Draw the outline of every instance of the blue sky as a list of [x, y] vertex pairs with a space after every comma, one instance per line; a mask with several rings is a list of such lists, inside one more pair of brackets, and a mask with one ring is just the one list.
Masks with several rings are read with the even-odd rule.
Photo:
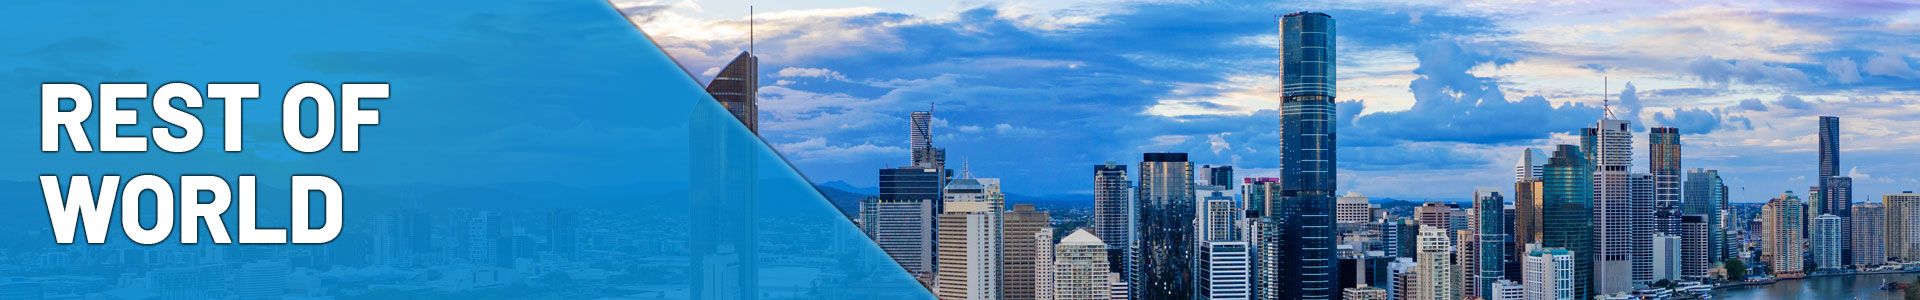
[[[975, 175], [1002, 178], [1009, 193], [1067, 194], [1091, 191], [1091, 166], [1107, 161], [1137, 163], [1141, 152], [1189, 152], [1196, 164], [1230, 164], [1244, 176], [1276, 175], [1276, 15], [1305, 10], [1328, 12], [1339, 22], [1341, 190], [1405, 199], [1465, 199], [1475, 186], [1511, 187], [1511, 168], [1524, 148], [1576, 143], [1571, 133], [1601, 117], [1602, 77], [1610, 78], [1613, 114], [1641, 126], [1678, 126], [1684, 134], [1685, 168], [1721, 169], [1739, 202], [1761, 202], [1789, 188], [1802, 195], [1815, 181], [1815, 117], [1832, 114], [1843, 118], [1843, 165], [1855, 178], [1856, 202], [1920, 187], [1920, 115], [1920, 3], [1901, 0], [1792, 1], [1191, 1], [777, 1], [615, 1], [616, 5], [700, 80], [707, 81], [726, 60], [747, 48], [746, 4], [756, 5], [763, 137], [816, 182], [844, 181], [857, 186], [874, 186], [876, 169], [907, 163], [907, 112], [935, 107], [935, 145], [949, 149], [949, 161], [967, 161]], [[1634, 142], [1645, 144], [1644, 129]]]

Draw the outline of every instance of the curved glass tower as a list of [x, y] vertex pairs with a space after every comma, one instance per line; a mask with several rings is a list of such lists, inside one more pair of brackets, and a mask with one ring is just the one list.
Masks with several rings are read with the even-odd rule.
[[1283, 228], [1272, 241], [1283, 245], [1269, 258], [1276, 259], [1277, 275], [1272, 282], [1279, 295], [1295, 296], [1299, 299], [1338, 299], [1340, 290], [1336, 286], [1337, 262], [1335, 243], [1338, 234], [1334, 217], [1336, 208], [1335, 111], [1335, 23], [1331, 15], [1315, 12], [1299, 12], [1285, 15], [1281, 21], [1281, 97], [1280, 118], [1281, 192], [1270, 215]]

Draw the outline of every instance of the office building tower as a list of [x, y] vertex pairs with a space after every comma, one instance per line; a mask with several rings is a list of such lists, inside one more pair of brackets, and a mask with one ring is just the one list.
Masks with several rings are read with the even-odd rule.
[[1587, 156], [1581, 153], [1579, 148], [1569, 145], [1558, 145], [1543, 173], [1542, 194], [1542, 222], [1541, 245], [1546, 248], [1562, 248], [1573, 254], [1574, 299], [1588, 299], [1597, 294], [1594, 285], [1594, 256], [1591, 251], [1595, 242], [1593, 217], [1595, 216], [1593, 192], [1593, 169], [1588, 164]]
[[1525, 298], [1523, 285], [1516, 281], [1502, 279], [1489, 286], [1492, 288], [1491, 296], [1483, 299], [1492, 300], [1524, 300]]
[[998, 178], [974, 178], [968, 171], [963, 171], [963, 176], [948, 183], [944, 190], [946, 211], [941, 214], [938, 223], [938, 266], [933, 289], [937, 297], [944, 299], [1001, 299], [1004, 294], [1004, 280], [1003, 213], [1004, 197], [1000, 192]]
[[1416, 282], [1418, 278], [1418, 263], [1412, 258], [1397, 258], [1389, 264], [1389, 272], [1388, 299], [1393, 300], [1411, 300], [1419, 284]]
[[1537, 149], [1533, 148], [1525, 148], [1515, 167], [1515, 181], [1539, 180], [1543, 175], [1544, 167], [1549, 161], [1549, 156]]
[[1337, 223], [1352, 224], [1361, 224], [1373, 221], [1372, 213], [1375, 207], [1369, 203], [1369, 199], [1358, 192], [1350, 191], [1347, 194], [1337, 199]]
[[1196, 250], [1198, 234], [1195, 229], [1197, 208], [1193, 194], [1193, 165], [1187, 161], [1186, 153], [1145, 153], [1139, 169], [1139, 185], [1136, 189], [1135, 205], [1138, 242], [1133, 250], [1135, 259], [1133, 277], [1129, 285], [1133, 296], [1148, 299], [1186, 299], [1192, 297], [1195, 284]]
[[748, 51], [741, 53], [724, 67], [720, 71], [706, 87], [707, 92], [722, 105], [749, 130], [757, 135], [757, 98], [758, 80], [757, 57]]
[[1239, 206], [1232, 195], [1227, 193], [1227, 188], [1222, 186], [1214, 186], [1203, 185], [1195, 187], [1196, 197], [1200, 202], [1202, 212], [1200, 227], [1197, 231], [1200, 235], [1200, 241], [1242, 241], [1239, 226], [1239, 221], [1244, 215]]
[[1884, 206], [1878, 203], [1862, 203], [1853, 205], [1851, 209], [1852, 216], [1850, 220], [1852, 232], [1851, 239], [1853, 264], [1860, 266], [1870, 266], [1882, 264], [1887, 261], [1886, 243], [1887, 239], [1886, 222], [1886, 210]]
[[1845, 220], [1832, 214], [1822, 214], [1810, 220], [1810, 242], [1808, 246], [1812, 253], [1813, 265], [1807, 269], [1815, 270], [1822, 269], [1840, 269], [1845, 267], [1842, 263], [1843, 250], [1847, 240], [1842, 238], [1842, 228]]
[[1391, 216], [1381, 219], [1384, 243], [1386, 254], [1394, 257], [1415, 258], [1417, 254], [1417, 240], [1419, 224], [1411, 220]]
[[1563, 248], [1534, 248], [1523, 259], [1525, 300], [1566, 300], [1589, 299], [1580, 297], [1580, 284], [1577, 277], [1576, 255], [1572, 252]]
[[1518, 282], [1522, 277], [1521, 263], [1519, 258], [1525, 254], [1512, 250], [1524, 248], [1523, 244], [1516, 243], [1516, 238], [1511, 234], [1514, 224], [1511, 220], [1515, 219], [1517, 211], [1514, 205], [1506, 205], [1503, 209], [1504, 214], [1503, 218], [1509, 221], [1504, 226], [1509, 232], [1507, 239], [1502, 243], [1507, 247], [1495, 251], [1507, 252], [1505, 259], [1505, 270], [1504, 279], [1512, 280]]
[[1134, 210], [1132, 203], [1131, 182], [1128, 178], [1127, 167], [1111, 161], [1101, 165], [1095, 165], [1094, 192], [1095, 201], [1093, 226], [1095, 234], [1110, 247], [1108, 255], [1109, 265], [1113, 272], [1119, 273], [1124, 277], [1131, 273], [1131, 269], [1127, 264], [1127, 252], [1133, 232]]
[[1347, 300], [1389, 300], [1388, 291], [1378, 287], [1370, 286], [1364, 285], [1356, 287], [1344, 289], [1342, 299]]
[[1336, 299], [1340, 290], [1334, 287], [1337, 272], [1335, 242], [1338, 233], [1334, 216], [1337, 178], [1336, 141], [1336, 40], [1334, 19], [1325, 13], [1299, 12], [1285, 15], [1280, 21], [1281, 63], [1280, 145], [1279, 150], [1283, 201], [1275, 201], [1281, 208], [1271, 218], [1285, 219], [1278, 242], [1290, 246], [1280, 248], [1280, 289], [1301, 299]]
[[1344, 255], [1339, 261], [1341, 272], [1338, 286], [1344, 289], [1365, 285], [1379, 287], [1391, 286], [1388, 275], [1390, 264], [1399, 257], [1388, 256], [1382, 251], [1367, 251], [1363, 253], [1356, 253], [1349, 255]]
[[1652, 244], [1653, 267], [1655, 280], [1681, 280], [1682, 250], [1682, 236], [1670, 235], [1662, 233], [1654, 233]]
[[1225, 187], [1230, 190], [1233, 186], [1235, 179], [1232, 166], [1223, 165], [1219, 166], [1209, 165], [1203, 165], [1196, 171], [1196, 185]]
[[[1455, 272], [1455, 286], [1458, 292], [1457, 296], [1468, 298], [1478, 298], [1482, 289], [1477, 285], [1479, 269], [1477, 260], [1479, 256], [1477, 249], [1477, 227], [1469, 218], [1469, 229], [1453, 231], [1453, 253]], [[1470, 215], [1473, 211], [1468, 211]]]
[[1200, 262], [1198, 292], [1196, 299], [1225, 300], [1231, 299], [1235, 300], [1250, 299], [1252, 290], [1250, 277], [1252, 264], [1250, 243], [1239, 241], [1210, 241], [1203, 243], [1199, 257], [1205, 261]]
[[910, 141], [912, 165], [925, 168], [945, 169], [945, 149], [933, 147], [931, 130], [933, 118], [931, 111], [915, 111], [910, 114]]
[[1727, 198], [1726, 187], [1716, 170], [1708, 170], [1696, 168], [1687, 171], [1685, 181], [1683, 185], [1682, 214], [1703, 216], [1708, 227], [1707, 237], [1709, 238], [1706, 251], [1709, 261], [1723, 261], [1729, 257], [1729, 251], [1726, 246], [1726, 226], [1722, 217], [1726, 209]]
[[1593, 229], [1594, 250], [1592, 251], [1595, 262], [1593, 277], [1598, 293], [1605, 294], [1631, 292], [1635, 284], [1651, 283], [1652, 277], [1650, 247], [1652, 228], [1651, 203], [1641, 203], [1634, 198], [1634, 174], [1629, 174], [1632, 164], [1631, 132], [1627, 121], [1608, 118], [1599, 121], [1595, 127], [1582, 129], [1582, 151], [1592, 165]]
[[1108, 246], [1094, 234], [1084, 229], [1077, 229], [1059, 242], [1055, 247], [1053, 279], [1054, 283], [1053, 294], [1055, 300], [1104, 300], [1111, 299], [1113, 273], [1109, 271]]
[[1055, 279], [1057, 266], [1054, 261], [1055, 253], [1054, 249], [1055, 235], [1051, 227], [1035, 231], [1033, 241], [1036, 245], [1033, 250], [1035, 258], [1034, 273], [1034, 300], [1055, 300]]
[[1819, 116], [1818, 135], [1818, 165], [1818, 178], [1841, 176], [1839, 144], [1840, 135], [1839, 118], [1834, 116]]
[[[1540, 243], [1543, 230], [1542, 226], [1543, 198], [1543, 182], [1539, 177], [1517, 181], [1514, 186], [1513, 201], [1514, 212], [1512, 241], [1510, 245], [1512, 256], [1516, 258], [1524, 256], [1526, 251], [1524, 245], [1532, 243]], [[1547, 159], [1541, 159], [1543, 163]]]
[[1774, 276], [1785, 278], [1800, 277], [1804, 275], [1804, 239], [1805, 205], [1788, 190], [1781, 197], [1773, 199], [1763, 206], [1762, 215], [1764, 227], [1763, 240], [1763, 250]]
[[1451, 231], [1445, 228], [1423, 225], [1419, 237], [1419, 257], [1417, 261], [1418, 265], [1415, 272], [1419, 274], [1415, 280], [1419, 283], [1413, 291], [1412, 299], [1419, 300], [1437, 300], [1460, 299], [1459, 289], [1457, 285], [1456, 270], [1452, 261], [1453, 244]]
[[[1042, 262], [1051, 260], [1051, 256], [1042, 257], [1036, 249], [1041, 244], [1052, 245], [1050, 213], [1035, 210], [1033, 204], [1015, 204], [1012, 211], [1004, 213], [1003, 230], [1004, 242], [1003, 247], [1003, 299], [1016, 300], [1034, 299], [1038, 295], [1037, 276]], [[1044, 242], [1037, 241], [1036, 234], [1046, 232], [1048, 240]]]
[[1475, 257], [1473, 264], [1475, 271], [1475, 296], [1483, 298], [1493, 298], [1498, 290], [1494, 289], [1492, 285], [1496, 282], [1506, 278], [1507, 261], [1510, 247], [1507, 243], [1511, 241], [1508, 232], [1511, 223], [1505, 218], [1504, 205], [1505, 201], [1498, 187], [1479, 187], [1475, 189], [1473, 206], [1476, 216]]
[[1109, 289], [1110, 293], [1110, 300], [1125, 300], [1132, 299], [1131, 294], [1132, 290], [1127, 279], [1122, 278], [1119, 273], [1110, 273]]
[[1282, 191], [1279, 178], [1269, 177], [1253, 178], [1244, 178], [1241, 187], [1241, 202], [1246, 219], [1257, 219], [1267, 217], [1269, 212], [1269, 208], [1274, 206], [1274, 200], [1280, 197]]
[[1415, 208], [1414, 219], [1422, 226], [1433, 226], [1448, 230], [1453, 230], [1453, 213], [1454, 207], [1445, 203], [1435, 202], [1426, 202]]
[[1887, 255], [1891, 261], [1909, 262], [1920, 261], [1920, 195], [1910, 191], [1906, 191], [1900, 194], [1883, 195], [1882, 203], [1885, 207], [1885, 216], [1887, 243]]
[[1649, 172], [1653, 177], [1653, 197], [1656, 219], [1656, 232], [1679, 236], [1678, 220], [1682, 214], [1682, 152], [1681, 135], [1678, 129], [1673, 127], [1652, 127], [1649, 133]]
[[935, 217], [933, 204], [935, 200], [915, 199], [891, 200], [879, 197], [868, 197], [860, 202], [860, 224], [864, 233], [884, 251], [911, 274], [922, 276], [933, 271]]
[[1681, 219], [1681, 233], [1679, 244], [1680, 249], [1679, 274], [1679, 279], [1698, 281], [1708, 279], [1708, 273], [1714, 262], [1710, 260], [1709, 249], [1711, 229], [1712, 225], [1706, 222], [1707, 217], [1700, 215], [1683, 215]]

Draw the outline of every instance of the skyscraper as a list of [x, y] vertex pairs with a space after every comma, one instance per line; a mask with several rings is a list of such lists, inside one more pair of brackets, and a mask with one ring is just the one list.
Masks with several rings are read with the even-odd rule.
[[1185, 153], [1145, 153], [1139, 169], [1139, 183], [1135, 198], [1137, 234], [1139, 239], [1134, 250], [1133, 279], [1129, 285], [1133, 296], [1148, 299], [1188, 299], [1194, 295], [1196, 261], [1195, 257], [1198, 234], [1195, 229], [1197, 209], [1193, 191], [1193, 166]]
[[1670, 235], [1662, 233], [1655, 233], [1652, 242], [1653, 267], [1655, 280], [1681, 280], [1681, 269], [1683, 262], [1682, 236]]
[[1819, 116], [1818, 149], [1819, 178], [1840, 176], [1839, 147], [1840, 129], [1839, 118], [1834, 116]]
[[[1044, 243], [1052, 245], [1050, 215], [1044, 211], [1035, 211], [1033, 204], [1015, 204], [1012, 211], [1004, 214], [1003, 228], [1004, 240], [1003, 247], [1004, 299], [1015, 300], [1035, 300], [1038, 294], [1037, 277], [1042, 260], [1036, 249], [1039, 244], [1035, 237], [1036, 233], [1045, 232], [1048, 238]], [[1049, 256], [1045, 261], [1051, 261]]]
[[1641, 203], [1634, 198], [1633, 175], [1628, 173], [1632, 165], [1631, 132], [1627, 121], [1608, 118], [1599, 121], [1596, 126], [1582, 130], [1582, 148], [1592, 166], [1593, 214], [1594, 265], [1593, 275], [1598, 293], [1632, 292], [1634, 284], [1651, 283], [1652, 272], [1650, 246], [1652, 228], [1651, 203]]
[[1508, 231], [1510, 222], [1505, 218], [1503, 198], [1498, 187], [1477, 187], [1474, 194], [1474, 207], [1477, 221], [1476, 242], [1478, 247], [1476, 253], [1478, 257], [1473, 260], [1476, 278], [1474, 282], [1477, 297], [1489, 299], [1494, 298], [1497, 290], [1492, 287], [1495, 282], [1505, 279], [1509, 251], [1510, 247], [1507, 243], [1511, 240]]
[[1883, 195], [1883, 203], [1886, 207], [1886, 218], [1887, 254], [1890, 258], [1900, 261], [1913, 261], [1920, 260], [1920, 195], [1910, 191], [1906, 191], [1900, 194]]
[[1542, 224], [1541, 245], [1546, 248], [1563, 248], [1573, 254], [1574, 299], [1589, 299], [1596, 294], [1594, 283], [1594, 255], [1590, 253], [1594, 242], [1594, 199], [1593, 170], [1580, 148], [1570, 145], [1558, 145], [1543, 172], [1542, 195]]
[[1854, 265], [1874, 265], [1881, 264], [1887, 261], [1886, 243], [1887, 239], [1886, 222], [1886, 208], [1880, 203], [1861, 203], [1852, 206], [1851, 211], [1853, 215], [1851, 219], [1852, 239], [1852, 256]]
[[1134, 211], [1130, 190], [1132, 184], [1128, 179], [1127, 166], [1110, 162], [1094, 166], [1094, 178], [1095, 214], [1093, 222], [1094, 232], [1110, 249], [1107, 257], [1111, 271], [1122, 274], [1123, 278], [1131, 274], [1131, 269], [1127, 264], [1127, 252], [1133, 232]]
[[1413, 292], [1412, 299], [1421, 300], [1440, 300], [1461, 299], [1460, 290], [1457, 284], [1457, 270], [1452, 262], [1453, 250], [1451, 229], [1422, 225], [1419, 237], [1419, 254], [1416, 280], [1419, 284]]
[[1231, 196], [1219, 195], [1211, 195], [1204, 199], [1203, 215], [1200, 234], [1202, 241], [1243, 241], [1238, 227], [1240, 219], [1244, 214], [1240, 209]]
[[1764, 229], [1763, 238], [1763, 250], [1774, 276], [1788, 278], [1804, 276], [1804, 243], [1805, 205], [1788, 190], [1781, 197], [1773, 199], [1763, 206], [1762, 213]]
[[1224, 187], [1230, 190], [1234, 182], [1233, 167], [1226, 165], [1217, 166], [1211, 165], [1203, 165], [1198, 169], [1196, 183], [1198, 185]]
[[1251, 298], [1250, 273], [1251, 261], [1249, 243], [1238, 241], [1207, 241], [1203, 243], [1199, 257], [1204, 260], [1199, 263], [1198, 299], [1219, 300], [1242, 300]]
[[1812, 252], [1813, 262], [1813, 269], [1839, 269], [1844, 267], [1841, 262], [1842, 250], [1847, 242], [1841, 235], [1843, 219], [1831, 214], [1823, 214], [1811, 219], [1810, 230], [1810, 239], [1809, 247]]
[[1653, 201], [1656, 219], [1654, 222], [1657, 232], [1676, 236], [1680, 235], [1678, 226], [1682, 208], [1682, 154], [1681, 135], [1678, 129], [1673, 127], [1652, 127], [1649, 134], [1649, 172], [1653, 177]]
[[963, 177], [948, 183], [944, 190], [946, 211], [941, 214], [938, 224], [938, 266], [933, 290], [940, 299], [977, 299], [990, 300], [1001, 299], [1004, 292], [1004, 274], [1003, 213], [1004, 197], [1000, 192], [998, 178], [973, 178], [970, 172], [963, 171]]
[[752, 132], [757, 133], [757, 82], [758, 76], [757, 57], [749, 51], [741, 53], [724, 67], [720, 71], [706, 87], [707, 92], [720, 103], [736, 118]]
[[913, 166], [932, 168], [945, 168], [945, 149], [933, 147], [931, 130], [932, 116], [931, 111], [915, 111], [910, 114], [910, 133], [911, 159]]
[[1679, 278], [1687, 280], [1707, 280], [1709, 270], [1713, 263], [1710, 259], [1709, 248], [1711, 239], [1712, 225], [1707, 222], [1706, 216], [1700, 215], [1683, 215], [1681, 219], [1681, 229], [1682, 233], [1680, 243], [1681, 250], [1679, 266], [1680, 270]]
[[[1840, 162], [1840, 145], [1841, 131], [1839, 118], [1832, 116], [1820, 116], [1818, 128], [1819, 175], [1816, 179], [1819, 195], [1812, 197], [1809, 209], [1810, 215], [1825, 214], [1832, 214], [1842, 219], [1839, 236], [1843, 241], [1849, 239], [1851, 230], [1850, 223], [1844, 221], [1852, 216], [1850, 210], [1852, 202], [1851, 178], [1841, 173], [1843, 167]], [[1851, 251], [1851, 245], [1842, 243], [1842, 251]], [[1843, 252], [1842, 262], [1850, 253]], [[1830, 266], [1819, 266], [1823, 268]]]
[[1053, 294], [1056, 300], [1110, 300], [1110, 275], [1107, 256], [1109, 247], [1096, 236], [1083, 228], [1075, 230], [1056, 245], [1054, 260], [1055, 265]]
[[939, 214], [944, 207], [943, 189], [947, 184], [951, 171], [923, 166], [878, 169], [878, 196], [861, 201], [861, 217], [863, 229], [878, 245], [909, 272], [917, 277], [932, 275], [935, 270], [936, 239]]
[[1717, 170], [1707, 170], [1697, 168], [1687, 171], [1686, 179], [1683, 186], [1682, 215], [1696, 215], [1703, 216], [1708, 227], [1706, 250], [1708, 261], [1721, 261], [1729, 257], [1726, 245], [1726, 229], [1722, 218], [1727, 196], [1724, 192], [1726, 188], [1718, 174]]
[[[1510, 254], [1515, 258], [1524, 256], [1526, 252], [1525, 244], [1540, 243], [1543, 231], [1542, 225], [1543, 193], [1543, 182], [1539, 176], [1516, 181], [1514, 191], [1514, 226]], [[1547, 158], [1539, 161], [1546, 162]]]
[[1536, 180], [1543, 176], [1544, 167], [1548, 162], [1550, 158], [1544, 153], [1539, 150], [1532, 148], [1525, 148], [1515, 167], [1515, 181], [1525, 181], [1531, 179]]
[[1280, 21], [1281, 60], [1280, 153], [1280, 169], [1283, 201], [1275, 201], [1281, 207], [1271, 217], [1285, 220], [1278, 241], [1289, 247], [1280, 247], [1279, 276], [1280, 290], [1301, 299], [1337, 299], [1340, 291], [1335, 287], [1337, 271], [1335, 243], [1337, 232], [1335, 220], [1336, 161], [1336, 76], [1335, 21], [1330, 15], [1314, 12], [1299, 12], [1285, 15]]

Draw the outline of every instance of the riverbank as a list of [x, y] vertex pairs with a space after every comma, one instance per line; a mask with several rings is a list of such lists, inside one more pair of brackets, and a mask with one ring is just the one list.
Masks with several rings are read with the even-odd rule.
[[1842, 274], [1826, 274], [1801, 278], [1781, 279], [1766, 283], [1741, 283], [1716, 286], [1713, 290], [1714, 300], [1826, 299], [1889, 299], [1899, 299], [1901, 292], [1880, 290], [1882, 284], [1890, 282], [1914, 282], [1913, 273], [1920, 273], [1920, 270], [1902, 270], [1897, 271], [1870, 272]]
[[1913, 273], [1920, 273], [1920, 269], [1911, 269], [1907, 270], [1890, 270], [1847, 273], [1835, 273], [1808, 275], [1809, 276], [1786, 278], [1774, 278], [1768, 281], [1754, 282], [1742, 282], [1734, 283], [1718, 284], [1712, 289], [1717, 291], [1722, 289], [1742, 287], [1761, 286], [1769, 285], [1786, 281], [1793, 281], [1807, 279], [1831, 277], [1871, 275], [1904, 274]]

